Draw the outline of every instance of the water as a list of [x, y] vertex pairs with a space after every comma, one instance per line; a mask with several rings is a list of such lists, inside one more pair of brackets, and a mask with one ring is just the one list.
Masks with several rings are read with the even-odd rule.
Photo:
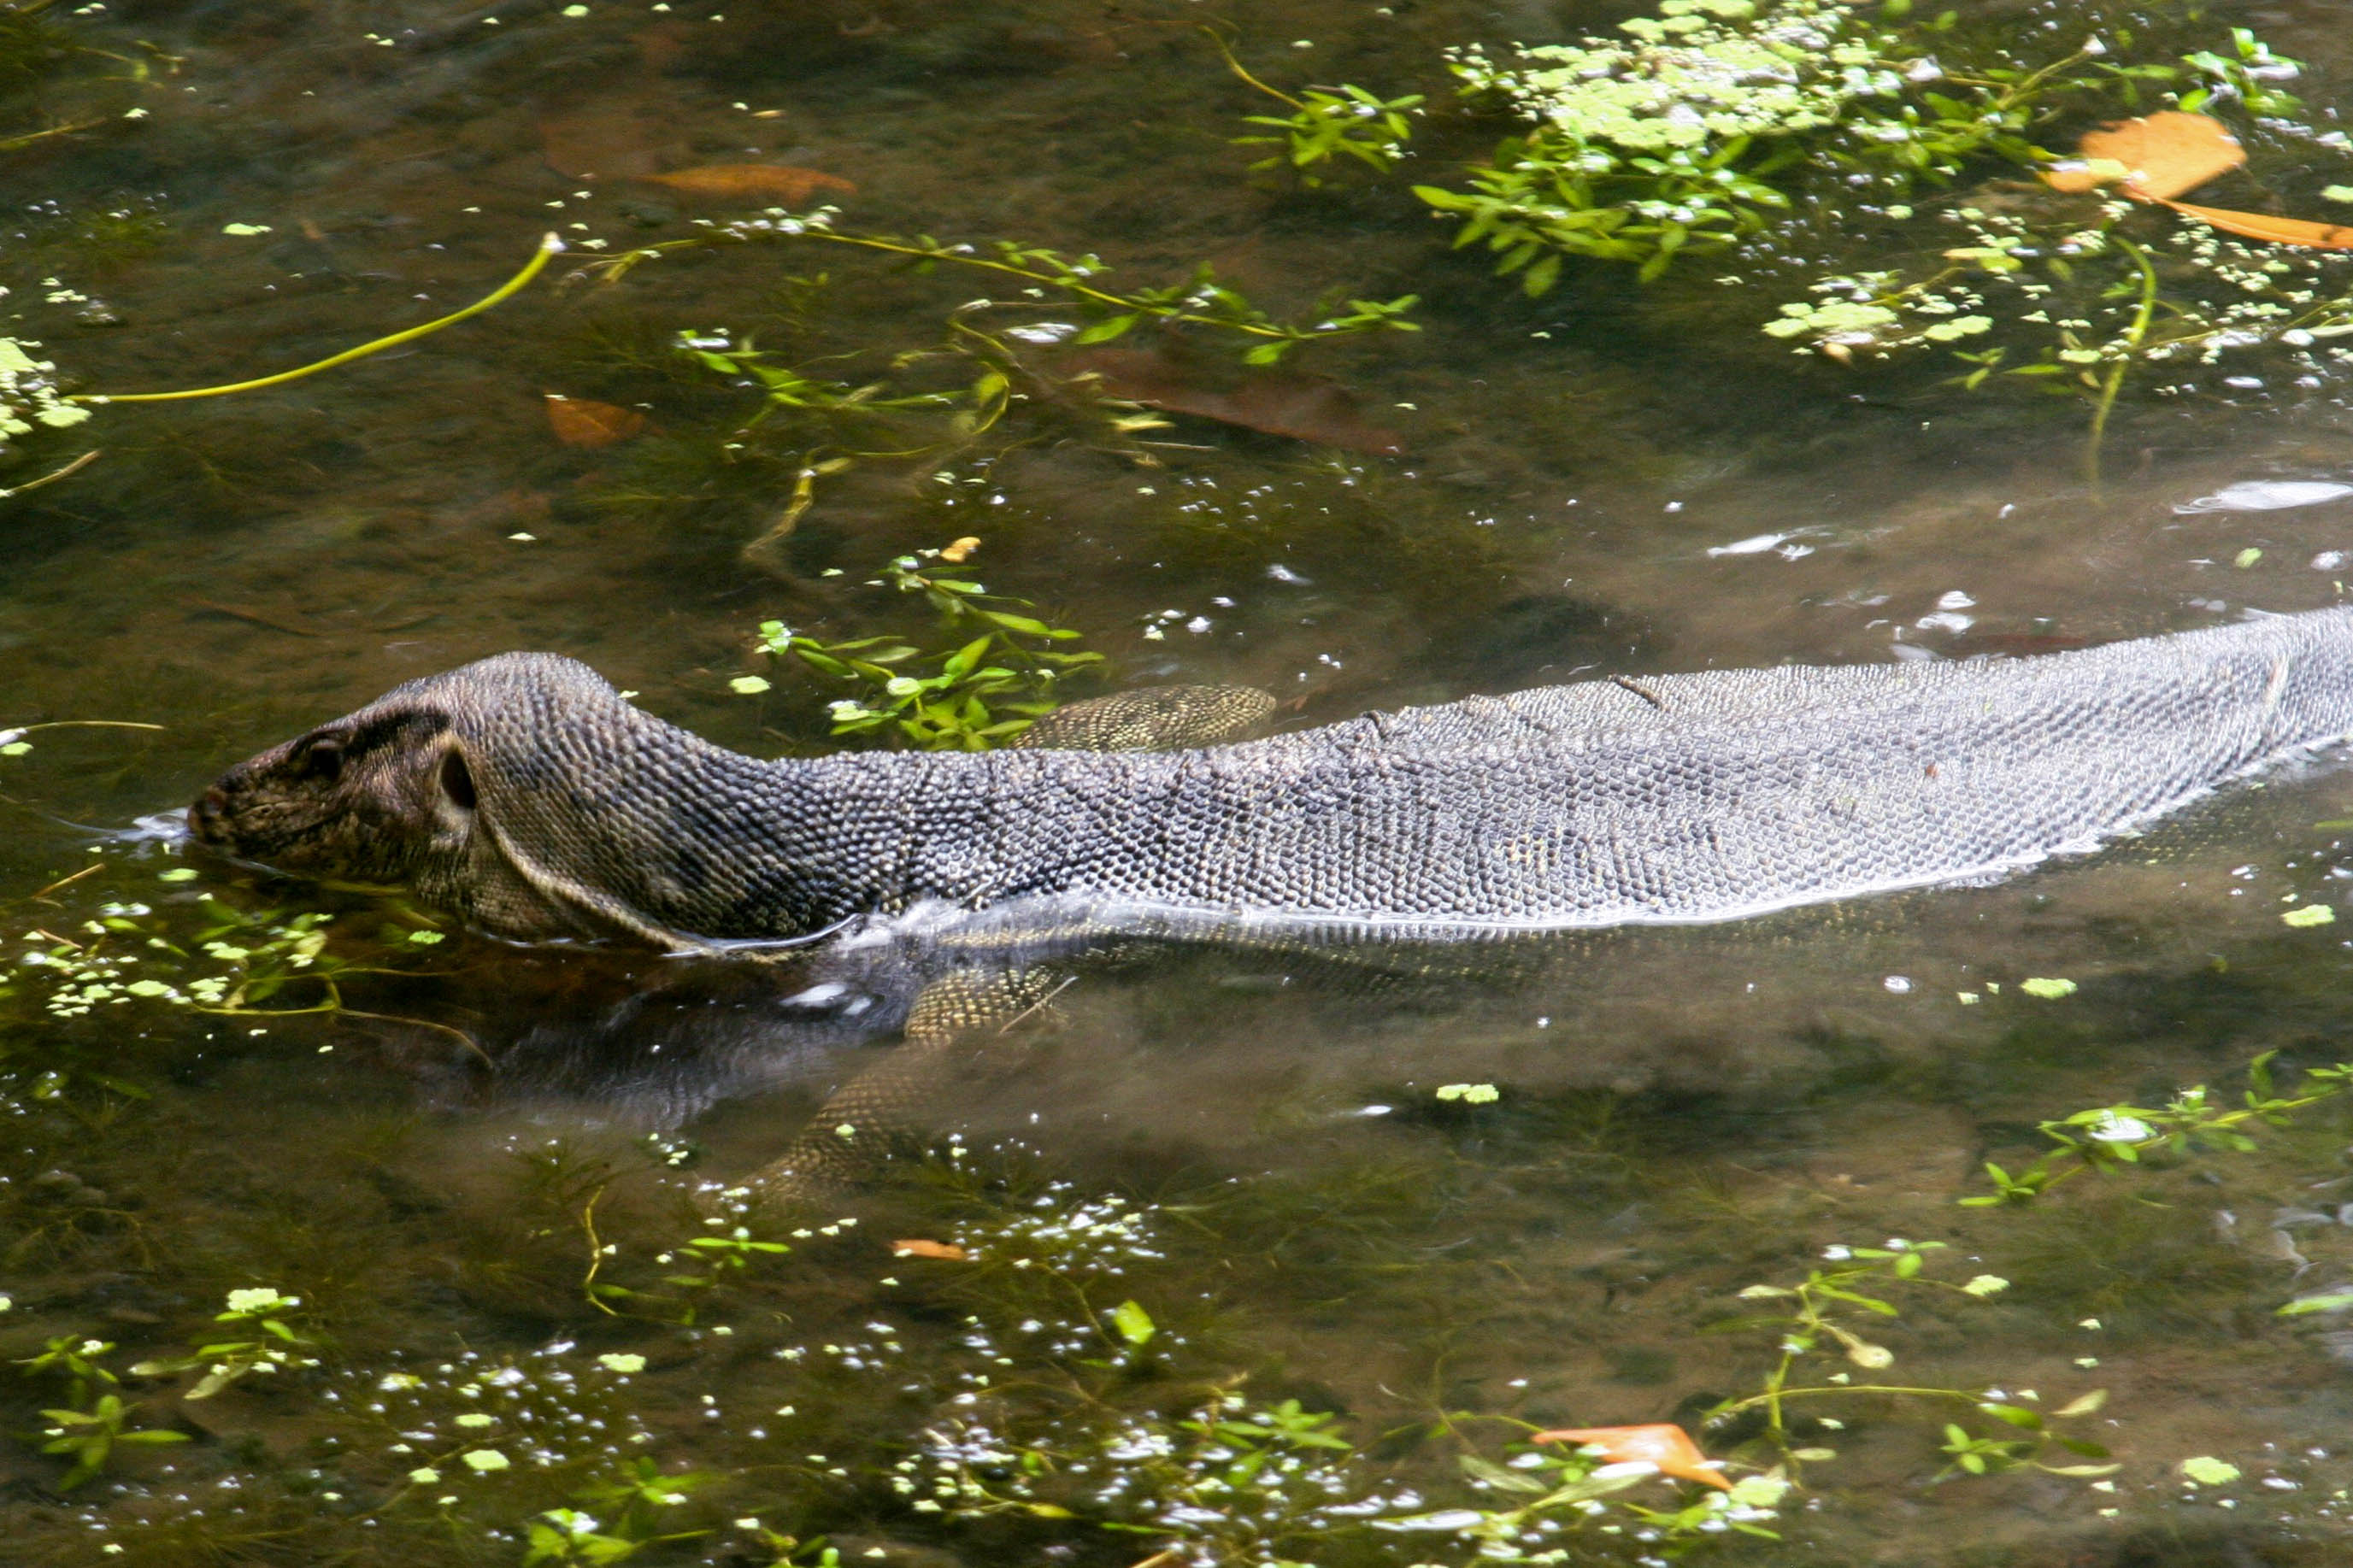
[[[852, 181], [845, 224], [1100, 251], [1136, 287], [1208, 261], [1272, 311], [1419, 291], [1426, 328], [1317, 351], [1405, 456], [1345, 452], [1184, 420], [1145, 467], [1086, 427], [1021, 410], [1021, 444], [940, 454], [953, 485], [872, 456], [824, 488], [769, 571], [737, 555], [783, 511], [791, 473], [723, 452], [748, 401], [673, 357], [676, 331], [750, 332], [820, 374], [871, 379], [997, 280], [908, 274], [849, 253], [756, 247], [654, 261], [615, 286], [583, 278], [343, 371], [227, 399], [114, 407], [4, 470], [16, 486], [95, 446], [89, 468], [0, 506], [0, 725], [100, 719], [162, 728], [46, 730], [1, 766], [6, 1146], [0, 1157], [0, 1353], [90, 1338], [139, 1427], [186, 1439], [126, 1447], [69, 1493], [41, 1435], [115, 1386], [49, 1366], [3, 1379], [7, 1563], [503, 1563], [659, 1536], [635, 1561], [766, 1563], [822, 1534], [852, 1563], [1463, 1563], [1474, 1541], [1308, 1514], [1320, 1473], [1211, 1485], [1254, 1439], [1181, 1425], [1231, 1390], [1245, 1417], [1293, 1399], [1361, 1449], [1332, 1484], [1389, 1517], [1504, 1507], [1458, 1468], [1540, 1427], [1683, 1421], [1763, 1387], [1781, 1331], [1750, 1325], [1837, 1247], [1936, 1241], [1926, 1279], [2006, 1279], [1990, 1297], [1901, 1281], [1839, 1323], [1894, 1364], [1826, 1339], [1806, 1374], [1983, 1393], [2016, 1412], [2108, 1399], [2054, 1426], [2114, 1451], [2113, 1476], [1949, 1476], [1944, 1424], [2025, 1437], [1966, 1398], [1808, 1395], [1788, 1445], [1815, 1451], [1767, 1539], [1705, 1537], [1727, 1563], [2316, 1564], [2342, 1559], [2348, 1385], [2338, 1317], [2274, 1312], [2353, 1277], [2343, 1113], [2323, 1103], [2232, 1150], [2067, 1181], [2031, 1208], [1958, 1207], [2033, 1161], [2038, 1121], [2209, 1084], [2234, 1105], [2251, 1059], [2336, 1060], [2351, 972], [2337, 932], [2277, 918], [2336, 896], [2353, 784], [2317, 765], [2102, 856], [2018, 879], [1704, 930], [1612, 933], [1476, 954], [1134, 953], [1089, 973], [928, 1092], [930, 1151], [836, 1198], [737, 1199], [839, 1084], [891, 1061], [906, 988], [819, 952], [762, 969], [445, 940], [401, 901], [275, 883], [119, 833], [186, 800], [225, 764], [413, 677], [513, 647], [569, 652], [717, 742], [769, 753], [826, 745], [823, 699], [748, 651], [765, 618], [839, 637], [926, 626], [859, 584], [892, 553], [979, 536], [973, 574], [1086, 633], [1124, 682], [1250, 681], [1303, 721], [1585, 674], [2028, 650], [2335, 603], [2353, 544], [2340, 390], [2126, 405], [2093, 493], [2071, 405], [1906, 395], [1732, 329], [1704, 289], [1647, 297], [1599, 272], [1524, 302], [1399, 195], [1254, 190], [1225, 138], [1269, 104], [1225, 73], [1186, 6], [824, 5], [285, 5], [258, 1], [56, 14], [87, 45], [0, 125], [96, 124], [9, 153], [8, 325], [91, 390], [197, 387], [298, 365], [487, 294], [547, 230], [622, 249], [728, 211], [631, 176], [707, 164], [776, 163]], [[1562, 38], [1601, 21], [1572, 6], [1282, 3], [1238, 18], [1262, 74], [1430, 87], [1439, 49], [1472, 37]], [[58, 985], [93, 944], [190, 995], [202, 974], [285, 973], [258, 1018]], [[645, 406], [647, 433], [605, 448], [558, 444], [543, 394]], [[1612, 1563], [1660, 1550], [1622, 1510], [1522, 1543]], [[129, 1372], [227, 1342], [290, 1358], [191, 1402], [203, 1370]], [[2274, 46], [2330, 66], [2343, 52], [2333, 7], [2256, 15]], [[1741, 1475], [1777, 1462], [1753, 1415], [1700, 1434]], [[216, 1323], [232, 1289], [301, 1298]], [[1457, 122], [1433, 132], [1451, 158], [1491, 134]], [[303, 967], [301, 912], [335, 914]], [[1655, 1479], [1607, 1500], [1677, 1507]]]

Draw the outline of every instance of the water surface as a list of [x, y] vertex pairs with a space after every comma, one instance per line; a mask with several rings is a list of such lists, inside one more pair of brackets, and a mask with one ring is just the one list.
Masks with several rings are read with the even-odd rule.
[[[1478, 1549], [1450, 1531], [1303, 1528], [1252, 1556], [1231, 1528], [1272, 1495], [1185, 1492], [1149, 1457], [1225, 1390], [1249, 1413], [1292, 1399], [1361, 1447], [1346, 1481], [1389, 1513], [1483, 1505], [1457, 1466], [1537, 1428], [1682, 1420], [1758, 1387], [1777, 1352], [1744, 1287], [1795, 1284], [1838, 1247], [1939, 1241], [1927, 1277], [2009, 1280], [1992, 1298], [1903, 1286], [1883, 1380], [2047, 1410], [2106, 1391], [2069, 1429], [2114, 1451], [2113, 1477], [1949, 1476], [1944, 1421], [2012, 1432], [1961, 1400], [1822, 1400], [1778, 1532], [1712, 1542], [1727, 1563], [2311, 1564], [2342, 1560], [2352, 1388], [2337, 1318], [2274, 1310], [2353, 1276], [2343, 1115], [2323, 1104], [2233, 1151], [2070, 1182], [2031, 1209], [1958, 1207], [2033, 1158], [2037, 1121], [2208, 1083], [2235, 1100], [2251, 1060], [2336, 1061], [2353, 976], [2341, 938], [2278, 915], [2342, 897], [2353, 782], [2324, 762], [2103, 855], [2016, 879], [1714, 928], [1593, 935], [1462, 955], [1132, 954], [1069, 987], [934, 1095], [930, 1150], [825, 1201], [736, 1198], [837, 1086], [890, 1058], [893, 1010], [776, 1003], [843, 977], [821, 953], [764, 971], [489, 943], [399, 902], [280, 883], [121, 835], [237, 759], [412, 678], [511, 647], [581, 657], [663, 716], [765, 755], [829, 745], [816, 683], [737, 694], [764, 619], [846, 637], [924, 626], [860, 584], [890, 555], [978, 536], [973, 573], [1085, 633], [1116, 684], [1249, 681], [1283, 697], [1290, 723], [1585, 675], [1994, 653], [2181, 628], [2337, 602], [2353, 500], [2255, 510], [2195, 503], [2261, 481], [2341, 481], [2353, 459], [2341, 389], [2126, 405], [2092, 491], [2072, 405], [1900, 395], [1591, 271], [1525, 301], [1397, 191], [1278, 192], [1246, 178], [1235, 120], [1267, 107], [1219, 63], [1190, 5], [761, 2], [490, 6], [142, 1], [53, 17], [101, 50], [16, 102], [26, 123], [103, 122], [9, 153], [3, 310], [85, 390], [197, 387], [298, 365], [487, 294], [551, 228], [575, 247], [550, 273], [725, 213], [636, 175], [759, 162], [829, 173], [858, 226], [1096, 250], [1139, 287], [1205, 262], [1272, 310], [1419, 292], [1425, 328], [1318, 351], [1405, 452], [1380, 458], [1182, 419], [1151, 461], [1055, 430], [929, 480], [874, 461], [827, 487], [768, 570], [738, 555], [786, 507], [791, 476], [730, 458], [745, 397], [681, 362], [677, 331], [745, 333], [849, 377], [936, 342], [976, 280], [776, 247], [708, 253], [533, 289], [490, 315], [333, 374], [227, 399], [123, 407], [19, 455], [9, 485], [96, 447], [76, 475], [0, 506], [0, 725], [101, 719], [160, 728], [47, 730], [0, 766], [0, 1354], [91, 1341], [140, 1426], [187, 1440], [131, 1448], [70, 1492], [39, 1435], [78, 1392], [55, 1367], [6, 1374], [0, 1556], [11, 1563], [516, 1563], [558, 1508], [649, 1538], [636, 1561], [765, 1563], [821, 1535], [852, 1563], [1463, 1563]], [[1573, 37], [1612, 7], [1264, 2], [1232, 18], [1260, 69], [1433, 90], [1446, 45]], [[275, 1018], [206, 1014], [120, 988], [280, 964]], [[189, 1401], [205, 1365], [134, 1376], [129, 1367], [259, 1335], [293, 1363]], [[2344, 54], [2338, 7], [2232, 12], [2325, 71]], [[560, 445], [545, 394], [638, 408], [648, 429], [610, 447]], [[1650, 1560], [1657, 1544], [1620, 1519], [1520, 1543], [1594, 1563]], [[266, 1288], [300, 1344], [214, 1321], [232, 1291]], [[1778, 1462], [1751, 1423], [1702, 1435], [1743, 1474]], [[603, 1492], [641, 1461], [685, 1482], [675, 1504]], [[957, 1244], [965, 1259], [893, 1256], [895, 1238]]]

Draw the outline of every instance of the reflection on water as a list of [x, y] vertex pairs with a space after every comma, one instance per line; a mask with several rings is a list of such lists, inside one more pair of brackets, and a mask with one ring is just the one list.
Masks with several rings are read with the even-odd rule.
[[[2313, 1564], [2342, 1556], [2348, 1350], [2341, 1312], [2275, 1313], [2353, 1280], [2342, 1109], [2324, 1102], [2230, 1148], [2068, 1182], [2029, 1208], [1957, 1207], [2035, 1158], [2037, 1121], [2209, 1083], [2235, 1105], [2250, 1060], [2336, 1061], [2352, 974], [2338, 928], [2283, 925], [2348, 876], [2346, 776], [2321, 763], [2106, 854], [2020, 879], [1707, 930], [1633, 931], [1463, 952], [1300, 952], [1169, 944], [1066, 954], [946, 1055], [899, 1045], [923, 992], [951, 971], [977, 994], [1029, 961], [881, 943], [729, 965], [479, 942], [396, 901], [189, 867], [132, 823], [185, 800], [223, 765], [413, 677], [514, 647], [571, 653], [714, 740], [767, 754], [827, 744], [819, 688], [731, 692], [765, 618], [845, 638], [898, 624], [861, 579], [891, 553], [979, 535], [976, 574], [1084, 630], [1124, 682], [1250, 681], [1303, 722], [1575, 676], [2032, 651], [2334, 603], [2353, 543], [2341, 409], [2177, 403], [2120, 412], [2103, 493], [2076, 479], [2076, 425], [2032, 403], [1882, 400], [1850, 373], [1676, 325], [1611, 278], [1520, 301], [1407, 202], [1253, 189], [1224, 139], [1255, 101], [1206, 47], [1193, 6], [791, 2], [458, 5], [128, 1], [49, 18], [100, 49], [16, 95], [1, 132], [88, 124], [14, 150], [1, 306], [85, 390], [202, 386], [301, 364], [480, 298], [551, 227], [586, 256], [681, 236], [724, 210], [644, 175], [752, 163], [821, 172], [861, 226], [1100, 250], [1137, 288], [1208, 262], [1273, 311], [1419, 291], [1427, 329], [1317, 351], [1407, 454], [1336, 453], [1183, 417], [1151, 459], [1050, 426], [937, 483], [873, 462], [821, 493], [769, 572], [738, 559], [789, 501], [790, 478], [728, 455], [745, 402], [675, 363], [673, 333], [727, 330], [862, 376], [938, 339], [976, 281], [778, 249], [710, 252], [568, 284], [341, 372], [229, 399], [106, 410], [89, 468], [0, 505], [0, 725], [108, 718], [163, 731], [47, 730], [4, 758], [0, 1355], [109, 1345], [6, 1375], [5, 1556], [27, 1563], [585, 1563], [594, 1538], [644, 1541], [640, 1562], [768, 1563], [822, 1533], [852, 1563], [1465, 1562], [1476, 1541], [1365, 1523], [1524, 1497], [1459, 1458], [1504, 1461], [1530, 1428], [1683, 1420], [1758, 1389], [1778, 1355], [1778, 1301], [1839, 1248], [1939, 1240], [1924, 1278], [2010, 1281], [1989, 1295], [1885, 1282], [1903, 1315], [1838, 1320], [1894, 1365], [1825, 1337], [1807, 1375], [1983, 1392], [2014, 1415], [2108, 1397], [2052, 1428], [2114, 1452], [2114, 1476], [1954, 1474], [1947, 1418], [1981, 1441], [2032, 1432], [1967, 1402], [1827, 1396], [1791, 1419], [1803, 1481], [1765, 1538], [1722, 1532], [1726, 1562]], [[1575, 34], [1582, 6], [1274, 3], [1238, 17], [1258, 60], [1298, 40], [1299, 79], [1423, 83], [1445, 44]], [[856, 1187], [764, 1184], [764, 1173], [870, 1090], [889, 1100]], [[51, 1443], [111, 1393], [182, 1442], [123, 1447], [69, 1494]], [[132, 1364], [250, 1340], [294, 1357], [203, 1399]], [[1664, 1549], [1630, 1512], [1580, 1531], [1567, 1505], [1514, 1549], [1626, 1563]], [[1292, 1399], [1359, 1449], [1185, 1427], [1230, 1390], [1254, 1416]], [[548, 393], [645, 413], [635, 440], [565, 446], [548, 426]], [[2332, 64], [2344, 34], [2326, 6], [2257, 16], [2276, 47]], [[301, 1298], [282, 1338], [215, 1315], [257, 1287]], [[1775, 1462], [1754, 1413], [1702, 1435], [1742, 1468]], [[1270, 1444], [1288, 1493], [1210, 1483]], [[81, 447], [26, 446], [0, 482], [18, 486]], [[1609, 1501], [1676, 1507], [1659, 1481]], [[670, 1490], [623, 1495], [641, 1459]]]

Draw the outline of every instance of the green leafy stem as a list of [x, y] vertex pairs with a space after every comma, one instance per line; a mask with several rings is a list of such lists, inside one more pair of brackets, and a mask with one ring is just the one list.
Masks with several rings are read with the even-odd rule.
[[73, 1464], [58, 1483], [59, 1490], [69, 1490], [104, 1471], [119, 1447], [174, 1444], [189, 1440], [185, 1433], [167, 1428], [132, 1428], [127, 1424], [137, 1406], [126, 1405], [118, 1393], [119, 1380], [99, 1359], [115, 1349], [113, 1343], [72, 1333], [49, 1340], [41, 1353], [17, 1362], [26, 1376], [58, 1376], [67, 1380], [69, 1399], [64, 1406], [43, 1409], [40, 1414], [50, 1424], [39, 1431], [41, 1453], [72, 1457]]
[[[1984, 1273], [1958, 1285], [1923, 1274], [1927, 1254], [1947, 1249], [1942, 1242], [1891, 1242], [1886, 1247], [1837, 1247], [1828, 1250], [1832, 1268], [1815, 1268], [1795, 1286], [1751, 1285], [1738, 1293], [1743, 1300], [1776, 1303], [1777, 1310], [1714, 1325], [1720, 1331], [1767, 1329], [1778, 1334], [1779, 1356], [1756, 1394], [1725, 1400], [1706, 1412], [1705, 1422], [1715, 1426], [1750, 1411], [1763, 1411], [1768, 1437], [1794, 1462], [1834, 1458], [1831, 1449], [1791, 1447], [1785, 1405], [1793, 1399], [1884, 1395], [1957, 1403], [2025, 1434], [2020, 1436], [1977, 1437], [1957, 1424], [1946, 1424], [1944, 1451], [1951, 1457], [1947, 1473], [1980, 1474], [2024, 1468], [2069, 1477], [2100, 1477], [2118, 1469], [2101, 1446], [2052, 1430], [2049, 1421], [2091, 1414], [2105, 1404], [2105, 1391], [2093, 1390], [2048, 1415], [1978, 1389], [1855, 1382], [1842, 1370], [1812, 1385], [1792, 1386], [1791, 1377], [1815, 1357], [1836, 1354], [1863, 1371], [1876, 1372], [1894, 1363], [1895, 1352], [1858, 1331], [1855, 1324], [1899, 1318], [1900, 1308], [1877, 1291], [1886, 1283], [1911, 1283], [1969, 1299], [1985, 1300], [2008, 1289], [2008, 1280]], [[2041, 1458], [2047, 1444], [2094, 1464], [2050, 1464]]]
[[[1082, 635], [1024, 613], [1034, 606], [1020, 599], [988, 593], [981, 584], [939, 571], [933, 562], [956, 563], [964, 553], [953, 546], [898, 557], [883, 567], [876, 584], [922, 597], [951, 635], [965, 639], [951, 649], [932, 653], [886, 634], [828, 643], [799, 634], [778, 620], [760, 625], [758, 648], [772, 658], [790, 658], [818, 674], [860, 684], [860, 695], [831, 703], [832, 733], [841, 736], [895, 729], [919, 749], [979, 751], [1005, 742], [1060, 704], [1060, 680], [1071, 672], [1103, 661], [1100, 652], [1060, 650]], [[733, 683], [737, 691], [751, 695], [769, 689], [765, 678], [746, 676]]]
[[1303, 88], [1303, 97], [1294, 97], [1267, 84], [1242, 66], [1223, 37], [1213, 28], [1203, 28], [1238, 79], [1291, 108], [1290, 116], [1256, 115], [1244, 117], [1244, 123], [1266, 127], [1278, 133], [1233, 138], [1236, 146], [1267, 145], [1282, 150], [1249, 165], [1256, 173], [1289, 166], [1308, 188], [1322, 185], [1324, 177], [1313, 171], [1335, 157], [1345, 156], [1385, 174], [1407, 155], [1404, 145], [1413, 135], [1409, 116], [1419, 112], [1425, 95], [1409, 94], [1388, 100], [1353, 83], [1334, 89]]
[[1092, 254], [1071, 258], [1049, 248], [998, 239], [985, 248], [967, 243], [947, 243], [925, 235], [909, 238], [833, 228], [834, 208], [794, 216], [778, 207], [765, 216], [743, 218], [712, 226], [699, 236], [639, 247], [593, 262], [586, 269], [607, 282], [617, 281], [645, 262], [681, 252], [779, 240], [813, 240], [900, 258], [923, 273], [944, 264], [1008, 276], [1029, 286], [1056, 290], [1098, 317], [1071, 340], [1079, 345], [1110, 341], [1145, 322], [1213, 329], [1254, 341], [1240, 357], [1250, 365], [1276, 363], [1304, 344], [1371, 331], [1419, 330], [1405, 317], [1419, 301], [1412, 295], [1388, 300], [1349, 300], [1324, 301], [1310, 325], [1276, 320], [1239, 292], [1219, 282], [1212, 267], [1201, 263], [1184, 282], [1124, 293], [1100, 286], [1110, 267]]
[[2353, 1083], [2353, 1063], [2305, 1068], [2300, 1093], [2283, 1094], [2275, 1088], [2270, 1066], [2277, 1051], [2266, 1051], [2250, 1062], [2242, 1106], [2225, 1110], [2202, 1084], [2185, 1089], [2160, 1108], [2120, 1104], [2091, 1109], [2040, 1123], [2039, 1131], [2059, 1146], [2014, 1174], [1990, 1161], [1984, 1167], [1996, 1191], [1958, 1200], [1965, 1206], [1985, 1207], [2031, 1203], [2052, 1186], [2088, 1171], [2114, 1171], [2155, 1153], [2183, 1154], [2198, 1149], [2251, 1152], [2257, 1145], [2243, 1129], [2257, 1124], [2284, 1126], [2290, 1112], [2344, 1095]]

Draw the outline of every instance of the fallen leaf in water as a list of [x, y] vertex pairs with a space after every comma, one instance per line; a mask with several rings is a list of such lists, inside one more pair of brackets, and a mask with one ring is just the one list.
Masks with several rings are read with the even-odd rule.
[[822, 189], [851, 194], [858, 188], [851, 181], [815, 170], [786, 165], [729, 164], [711, 165], [637, 176], [645, 182], [659, 184], [687, 195], [714, 200], [776, 200], [788, 205], [799, 205]]
[[2078, 147], [2083, 157], [2045, 170], [2044, 180], [2058, 190], [2082, 194], [2113, 182], [2136, 200], [2160, 204], [2229, 233], [2269, 243], [2321, 248], [2353, 249], [2353, 227], [2307, 220], [2185, 204], [2173, 197], [2246, 163], [2246, 153], [2222, 123], [2201, 114], [2170, 110], [2108, 125], [2084, 134]]
[[600, 448], [640, 434], [646, 423], [643, 413], [604, 403], [546, 393], [545, 401], [548, 420], [557, 438], [566, 446]]
[[2168, 200], [2162, 204], [2226, 232], [2272, 243], [2319, 248], [2353, 249], [2353, 228], [2312, 221], [2208, 207]]
[[2044, 178], [2060, 191], [2083, 192], [2118, 180], [2126, 193], [2140, 200], [2165, 201], [2244, 163], [2247, 154], [2223, 124], [2203, 114], [2171, 110], [2116, 122], [2085, 133], [2078, 145], [2082, 159], [2048, 170]]
[[895, 1240], [891, 1244], [893, 1256], [930, 1258], [955, 1261], [965, 1260], [967, 1254], [961, 1246], [919, 1238]]
[[1731, 1483], [1712, 1465], [1683, 1428], [1673, 1424], [1653, 1424], [1615, 1427], [1557, 1429], [1535, 1433], [1532, 1442], [1571, 1442], [1599, 1448], [1609, 1463], [1645, 1462], [1654, 1465], [1661, 1473], [1731, 1490]]
[[954, 541], [939, 552], [939, 558], [951, 563], [961, 563], [967, 560], [971, 553], [981, 545], [982, 542], [977, 536], [964, 536]]
[[1188, 363], [1157, 350], [1088, 346], [1062, 356], [1060, 366], [1076, 375], [1094, 377], [1105, 395], [1171, 412], [1193, 415], [1263, 432], [1379, 455], [1398, 455], [1404, 448], [1398, 434], [1368, 423], [1355, 395], [1330, 378], [1284, 371], [1252, 372], [1236, 366]]

